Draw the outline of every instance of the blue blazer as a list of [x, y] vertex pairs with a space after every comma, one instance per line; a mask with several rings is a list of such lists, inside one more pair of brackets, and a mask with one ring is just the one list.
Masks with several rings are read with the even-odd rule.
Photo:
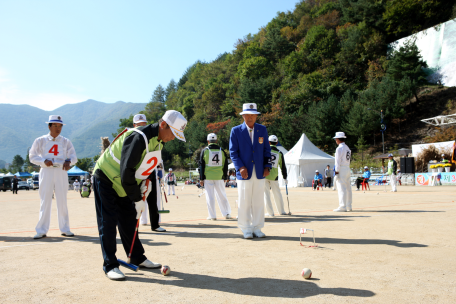
[[247, 126], [243, 122], [243, 124], [233, 127], [231, 131], [229, 148], [231, 160], [233, 161], [236, 171], [236, 177], [240, 180], [244, 180], [240, 174], [239, 169], [244, 166], [247, 168], [248, 174], [248, 179], [250, 179], [252, 175], [253, 167], [255, 164], [256, 177], [259, 179], [263, 179], [264, 168], [268, 167], [272, 167], [270, 162], [271, 154], [271, 150], [268, 139], [268, 133], [266, 127], [260, 124], [255, 123], [254, 128], [254, 133], [253, 146], [252, 144]]

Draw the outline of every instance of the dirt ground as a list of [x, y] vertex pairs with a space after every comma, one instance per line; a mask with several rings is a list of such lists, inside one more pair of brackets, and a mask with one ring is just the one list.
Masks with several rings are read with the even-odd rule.
[[[165, 278], [158, 270], [142, 270], [135, 272], [122, 268], [127, 277], [127, 281], [112, 281], [106, 278], [102, 269], [102, 257], [98, 237], [93, 197], [84, 200], [75, 192], [68, 192], [68, 201], [71, 229], [76, 235], [72, 238], [62, 237], [58, 228], [56, 208], [53, 201], [51, 229], [45, 239], [33, 240], [34, 228], [38, 220], [39, 198], [37, 191], [20, 191], [16, 196], [9, 191], [0, 193], [0, 264], [0, 303], [114, 303], [118, 301], [135, 303], [168, 302], [201, 303], [282, 303], [311, 301], [315, 303], [455, 303], [456, 299], [456, 220], [455, 187], [426, 187], [400, 186], [397, 193], [384, 192], [384, 187], [372, 186], [370, 191], [353, 192], [353, 212], [336, 213], [331, 210], [338, 206], [337, 191], [313, 191], [309, 188], [288, 189], [292, 215], [267, 218], [263, 231], [267, 237], [263, 239], [244, 240], [235, 220], [221, 219], [219, 209], [217, 221], [208, 221], [205, 197], [198, 198], [199, 190], [194, 186], [179, 186], [175, 196], [171, 196], [166, 207], [171, 213], [161, 216], [166, 233], [151, 232], [150, 226], [140, 226], [140, 236], [150, 260], [171, 266], [171, 274]], [[299, 245], [300, 228], [314, 229], [318, 249]], [[235, 204], [237, 189], [226, 189], [234, 217], [238, 213]], [[312, 280], [304, 280], [300, 275], [302, 268], [310, 268], [313, 273]], [[304, 234], [302, 243], [307, 246], [312, 244], [310, 234]], [[118, 258], [126, 259], [126, 254], [119, 244]]]

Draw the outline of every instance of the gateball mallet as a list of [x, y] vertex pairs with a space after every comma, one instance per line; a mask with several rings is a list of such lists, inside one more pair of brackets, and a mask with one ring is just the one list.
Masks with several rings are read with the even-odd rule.
[[[137, 222], [134, 235], [132, 242], [130, 251], [128, 255], [127, 260], [126, 262], [120, 259], [118, 259], [119, 264], [136, 272], [137, 272], [139, 268], [140, 267], [133, 264], [131, 264], [131, 255], [133, 250], [134, 244], [138, 231], [140, 220], [140, 216], [137, 220]], [[146, 179], [148, 180], [145, 180], [147, 188], [148, 189], [150, 185], [150, 180]], [[146, 199], [146, 195], [148, 191], [146, 189], [146, 192], [144, 193], [142, 198], [144, 202]]]
[[288, 211], [289, 209], [288, 215], [291, 215], [289, 204], [288, 191], [287, 184], [284, 186], [286, 186], [286, 190], [288, 205]]

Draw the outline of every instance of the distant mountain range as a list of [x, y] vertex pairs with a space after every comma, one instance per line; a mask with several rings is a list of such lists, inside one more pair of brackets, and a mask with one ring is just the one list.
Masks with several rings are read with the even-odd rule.
[[68, 104], [51, 111], [46, 111], [32, 106], [24, 105], [0, 104], [0, 160], [11, 163], [14, 156], [18, 154], [25, 158], [28, 149], [33, 143], [34, 139], [49, 132], [45, 123], [51, 114], [61, 115], [65, 125], [63, 128], [61, 135], [71, 140], [76, 150], [78, 158], [87, 157], [92, 157], [100, 152], [100, 137], [108, 137], [112, 139], [112, 133], [115, 133], [118, 127], [120, 118], [125, 118], [144, 110], [146, 104], [142, 103], [128, 103], [120, 101], [113, 103], [105, 103], [93, 100], [88, 100], [83, 102], [75, 104]]

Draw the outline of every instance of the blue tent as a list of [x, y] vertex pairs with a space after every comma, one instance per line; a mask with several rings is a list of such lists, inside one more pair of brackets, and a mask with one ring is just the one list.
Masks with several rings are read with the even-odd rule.
[[15, 175], [20, 178], [32, 177], [32, 175], [30, 173], [26, 172], [18, 172], [13, 175]]
[[68, 171], [68, 176], [81, 176], [88, 175], [89, 173], [85, 171], [82, 170], [76, 166], [75, 166]]

